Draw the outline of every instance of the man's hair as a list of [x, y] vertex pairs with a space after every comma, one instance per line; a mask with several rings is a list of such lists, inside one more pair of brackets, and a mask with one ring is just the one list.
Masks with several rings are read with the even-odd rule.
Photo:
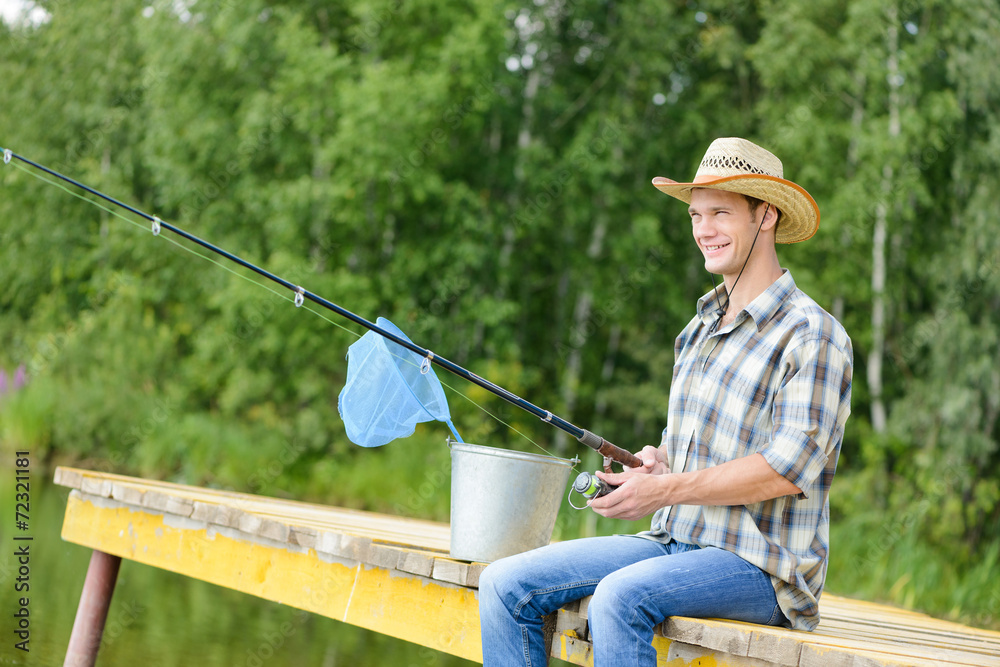
[[[742, 196], [746, 199], [752, 219], [755, 217], [756, 212], [761, 205], [766, 203], [762, 200], [748, 195], [743, 194]], [[781, 220], [781, 212], [777, 207], [772, 204], [773, 207], [778, 217], [775, 227], [775, 233]]]

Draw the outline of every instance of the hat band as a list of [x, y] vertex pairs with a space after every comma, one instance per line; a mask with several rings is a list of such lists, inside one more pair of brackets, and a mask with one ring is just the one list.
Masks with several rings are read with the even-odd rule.
[[756, 166], [741, 157], [734, 155], [706, 155], [699, 167], [699, 172], [705, 168], [716, 168], [730, 172], [734, 175], [740, 173], [751, 173], [755, 174], [782, 177], [782, 173], [772, 173]]

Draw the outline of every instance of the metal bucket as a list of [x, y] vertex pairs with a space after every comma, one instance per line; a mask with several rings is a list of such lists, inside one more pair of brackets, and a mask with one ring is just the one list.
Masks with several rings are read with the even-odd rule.
[[567, 486], [570, 469], [580, 461], [448, 441], [452, 463], [451, 499], [451, 530], [450, 555], [457, 560], [488, 562], [549, 544], [555, 522]]

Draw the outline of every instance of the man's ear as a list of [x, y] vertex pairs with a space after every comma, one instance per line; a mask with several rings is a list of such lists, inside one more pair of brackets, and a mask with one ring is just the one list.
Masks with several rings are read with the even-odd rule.
[[773, 204], [765, 203], [764, 216], [760, 229], [763, 231], [769, 231], [775, 228], [777, 225], [779, 217], [779, 211]]

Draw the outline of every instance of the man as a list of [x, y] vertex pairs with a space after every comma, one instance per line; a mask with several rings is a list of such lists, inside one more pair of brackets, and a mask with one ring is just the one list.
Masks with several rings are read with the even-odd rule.
[[492, 563], [482, 574], [479, 593], [485, 665], [546, 665], [542, 618], [571, 601], [593, 594], [587, 614], [597, 666], [657, 664], [651, 643], [655, 626], [670, 616], [717, 617], [812, 631], [820, 620], [817, 605], [826, 575], [829, 525], [829, 493], [850, 408], [853, 357], [851, 341], [839, 323], [796, 287], [790, 273], [780, 267], [774, 244], [805, 241], [819, 229], [819, 209], [805, 189], [783, 178], [781, 161], [761, 147], [743, 139], [727, 138], [713, 141], [691, 183], [655, 178], [654, 187], [688, 204], [693, 236], [710, 272], [723, 275], [725, 291], [714, 290], [699, 299], [695, 316], [675, 341], [675, 359], [667, 423], [659, 448], [647, 446], [639, 453], [643, 467], [600, 476], [618, 489], [589, 503], [602, 516], [635, 519], [654, 513], [650, 530], [638, 535], [599, 537], [557, 543]]

